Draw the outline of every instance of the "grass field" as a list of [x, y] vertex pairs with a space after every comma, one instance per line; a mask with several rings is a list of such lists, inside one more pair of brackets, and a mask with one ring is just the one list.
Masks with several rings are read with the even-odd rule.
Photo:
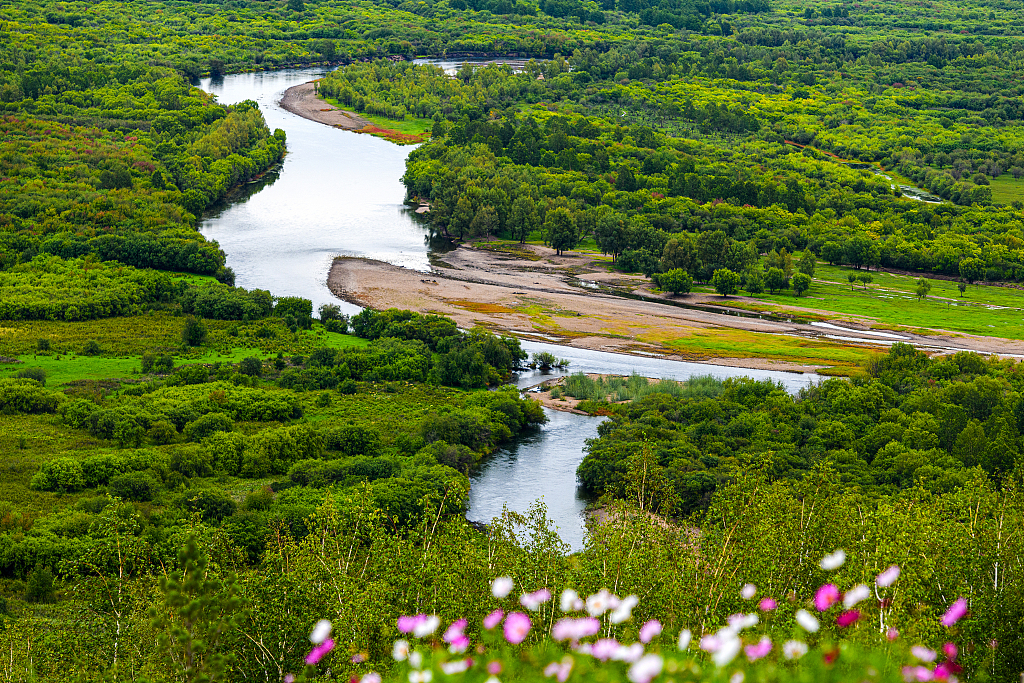
[[990, 186], [992, 193], [992, 201], [996, 204], [1009, 204], [1015, 201], [1024, 201], [1024, 178], [1016, 179], [1009, 173], [1005, 173], [990, 181]]
[[[820, 365], [837, 365], [850, 367], [863, 364], [880, 350], [867, 346], [855, 346], [782, 335], [772, 335], [727, 328], [698, 329], [686, 336], [668, 340], [657, 339], [663, 344], [695, 359], [704, 359], [714, 357], [745, 358], [765, 358]], [[646, 337], [639, 336], [640, 341], [647, 341]]]
[[[363, 112], [357, 114], [362, 118], [366, 119], [379, 128], [417, 137], [423, 142], [430, 137], [434, 122], [429, 119], [410, 117], [400, 121], [372, 115]], [[342, 109], [347, 109], [345, 105], [334, 99], [324, 98], [326, 102]]]

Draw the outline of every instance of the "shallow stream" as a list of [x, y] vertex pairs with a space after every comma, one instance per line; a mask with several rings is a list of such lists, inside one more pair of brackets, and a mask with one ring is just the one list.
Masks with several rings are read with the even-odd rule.
[[[325, 282], [334, 256], [362, 256], [424, 271], [429, 270], [427, 231], [415, 221], [413, 211], [403, 204], [404, 188], [400, 181], [410, 147], [401, 147], [378, 138], [347, 132], [301, 118], [280, 108], [278, 103], [285, 89], [324, 75], [326, 68], [302, 68], [202, 80], [201, 86], [226, 105], [248, 99], [258, 102], [271, 129], [282, 128], [287, 132], [288, 153], [280, 167], [238, 193], [205, 216], [199, 228], [203, 235], [220, 243], [241, 287], [267, 289], [279, 296], [301, 296], [312, 300], [315, 308], [324, 303], [340, 303], [348, 313], [359, 309], [334, 298]], [[507, 507], [525, 513], [535, 500], [542, 498], [563, 539], [575, 550], [583, 548], [585, 536], [583, 511], [587, 502], [578, 489], [575, 472], [584, 455], [585, 440], [595, 437], [600, 419], [544, 409], [550, 422], [488, 458], [472, 478], [468, 518], [486, 523]], [[792, 393], [815, 380], [811, 375], [744, 369], [615, 354], [524, 341], [523, 346], [529, 352], [547, 351], [570, 361], [569, 371], [615, 374], [638, 373], [648, 377], [678, 379], [710, 374], [720, 378], [742, 376], [779, 381]], [[516, 383], [523, 389], [552, 376], [530, 371], [519, 376]]]

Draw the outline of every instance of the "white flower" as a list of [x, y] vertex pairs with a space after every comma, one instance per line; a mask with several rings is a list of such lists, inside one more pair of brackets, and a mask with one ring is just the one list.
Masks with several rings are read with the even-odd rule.
[[684, 628], [680, 633], [678, 638], [677, 645], [680, 650], [687, 650], [692, 638], [692, 634], [690, 630]]
[[472, 660], [466, 659], [462, 659], [460, 660], [442, 663], [440, 667], [443, 673], [447, 675], [452, 675], [465, 672], [469, 667]]
[[609, 621], [614, 624], [618, 624], [630, 619], [632, 609], [638, 604], [639, 600], [636, 595], [629, 595], [621, 600], [609, 616]]
[[402, 661], [408, 658], [409, 654], [409, 643], [405, 640], [395, 640], [393, 647], [393, 658], [397, 661]]
[[318, 645], [322, 643], [330, 636], [332, 629], [331, 621], [324, 619], [317, 622], [308, 639], [313, 643]]
[[595, 617], [601, 616], [609, 607], [610, 594], [606, 589], [602, 589], [597, 593], [593, 594], [586, 599], [586, 607], [590, 616]]
[[491, 676], [487, 679], [486, 679], [485, 683], [501, 683], [499, 679], [495, 676]]
[[744, 672], [740, 671], [736, 671], [729, 679], [729, 683], [741, 683], [745, 680], [745, 676]]
[[789, 640], [784, 643], [782, 648], [785, 658], [791, 660], [800, 658], [806, 654], [808, 650], [808, 646], [801, 641], [793, 640]]
[[643, 656], [644, 650], [643, 646], [638, 642], [628, 646], [620, 645], [614, 652], [611, 657], [612, 660], [621, 661], [630, 663], [637, 662]]
[[505, 598], [512, 590], [514, 583], [510, 577], [498, 577], [492, 582], [491, 587], [492, 595], [496, 598]]
[[742, 598], [746, 600], [750, 600], [756, 595], [757, 589], [755, 585], [750, 583], [746, 583], [742, 588], [740, 593]]
[[656, 654], [649, 654], [636, 661], [630, 668], [627, 675], [630, 681], [634, 683], [648, 683], [654, 678], [660, 674], [664, 663], [662, 657]]
[[413, 651], [409, 656], [408, 660], [411, 667], [415, 669], [421, 669], [423, 662], [423, 655], [418, 651]]
[[566, 588], [562, 593], [560, 597], [560, 607], [563, 612], [577, 611], [582, 608], [582, 603], [576, 591], [570, 588]]
[[715, 664], [720, 668], [725, 666], [733, 660], [740, 651], [742, 644], [739, 638], [735, 637], [722, 639], [718, 650], [712, 654], [712, 658]]
[[417, 623], [413, 628], [413, 636], [417, 638], [423, 638], [431, 634], [437, 629], [440, 624], [440, 619], [435, 615], [430, 615]]
[[715, 653], [720, 649], [722, 642], [718, 635], [710, 634], [702, 637], [699, 643], [699, 647], [700, 649], [710, 653]]
[[730, 628], [738, 632], [744, 629], [753, 627], [759, 623], [759, 616], [755, 613], [745, 614], [741, 614], [731, 615], [727, 620]]
[[824, 557], [820, 562], [820, 567], [824, 570], [828, 571], [836, 569], [843, 565], [847, 556], [843, 549], [837, 549], [836, 551]]
[[817, 632], [820, 626], [818, 620], [812, 615], [804, 609], [801, 609], [796, 612], [795, 618], [799, 625], [805, 630], [811, 633]]
[[431, 683], [433, 676], [432, 671], [428, 670], [421, 671], [410, 671], [408, 678], [410, 683]]
[[870, 597], [870, 589], [864, 584], [859, 584], [845, 593], [843, 600], [844, 607], [848, 610], [860, 602]]
[[537, 611], [543, 603], [547, 602], [551, 597], [550, 591], [544, 588], [531, 593], [523, 593], [520, 597], [519, 601], [521, 605], [531, 611]]
[[881, 587], [889, 587], [896, 581], [900, 574], [900, 567], [897, 565], [893, 565], [880, 573], [876, 578], [876, 584]]
[[382, 683], [382, 678], [378, 673], [371, 671], [364, 675], [359, 679], [359, 683]]

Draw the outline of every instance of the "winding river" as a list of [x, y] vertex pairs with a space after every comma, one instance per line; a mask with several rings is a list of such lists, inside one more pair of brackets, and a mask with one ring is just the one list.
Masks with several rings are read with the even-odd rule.
[[[205, 216], [199, 228], [203, 235], [220, 243], [240, 287], [268, 289], [277, 295], [311, 298], [315, 308], [324, 302], [340, 303], [348, 313], [359, 309], [340, 301], [326, 288], [327, 274], [335, 255], [364, 256], [423, 271], [429, 270], [427, 233], [403, 203], [404, 189], [400, 181], [410, 147], [399, 147], [381, 139], [339, 130], [298, 117], [277, 105], [285, 89], [324, 75], [325, 68], [301, 68], [271, 72], [231, 75], [215, 81], [204, 79], [200, 86], [227, 104], [249, 99], [258, 102], [271, 129], [282, 128], [287, 132], [288, 154], [280, 167], [239, 192]], [[502, 512], [502, 507], [525, 513], [534, 501], [542, 499], [563, 540], [575, 550], [583, 548], [586, 532], [583, 514], [586, 502], [577, 487], [575, 469], [583, 457], [586, 439], [595, 437], [600, 419], [546, 410], [550, 422], [490, 457], [472, 478], [468, 518], [486, 522]], [[625, 374], [635, 372], [650, 377], [680, 379], [709, 374], [720, 378], [744, 376], [779, 381], [792, 393], [815, 380], [811, 375], [752, 370], [615, 354], [524, 341], [523, 346], [530, 353], [545, 350], [570, 361], [571, 371]], [[545, 378], [539, 371], [520, 374], [516, 384], [524, 389]]]

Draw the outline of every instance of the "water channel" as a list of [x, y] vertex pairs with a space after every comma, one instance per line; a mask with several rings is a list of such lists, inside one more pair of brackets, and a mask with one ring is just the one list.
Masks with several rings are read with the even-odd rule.
[[[337, 255], [364, 256], [423, 271], [429, 270], [427, 233], [403, 203], [404, 189], [400, 181], [409, 147], [400, 147], [378, 138], [343, 131], [297, 117], [277, 106], [285, 89], [324, 75], [324, 68], [302, 68], [271, 72], [231, 75], [215, 81], [206, 78], [200, 85], [226, 105], [248, 99], [258, 102], [271, 129], [282, 128], [287, 132], [288, 153], [280, 167], [209, 213], [200, 224], [201, 234], [220, 243], [241, 287], [267, 289], [279, 296], [301, 296], [312, 300], [315, 308], [324, 302], [339, 303], [350, 313], [359, 309], [336, 299], [325, 285], [332, 260]], [[468, 518], [486, 522], [501, 513], [502, 506], [524, 513], [536, 499], [542, 499], [563, 540], [575, 550], [582, 548], [586, 534], [583, 515], [586, 502], [577, 487], [575, 469], [583, 457], [586, 439], [595, 437], [600, 419], [544, 409], [550, 422], [489, 458], [472, 478]], [[523, 347], [531, 353], [543, 350], [570, 361], [570, 370], [615, 374], [638, 373], [648, 377], [678, 379], [710, 374], [720, 378], [739, 376], [776, 380], [793, 392], [815, 380], [811, 375], [753, 370], [615, 354], [524, 341]], [[521, 389], [538, 383], [546, 377], [537, 371], [520, 374], [516, 382]]]

